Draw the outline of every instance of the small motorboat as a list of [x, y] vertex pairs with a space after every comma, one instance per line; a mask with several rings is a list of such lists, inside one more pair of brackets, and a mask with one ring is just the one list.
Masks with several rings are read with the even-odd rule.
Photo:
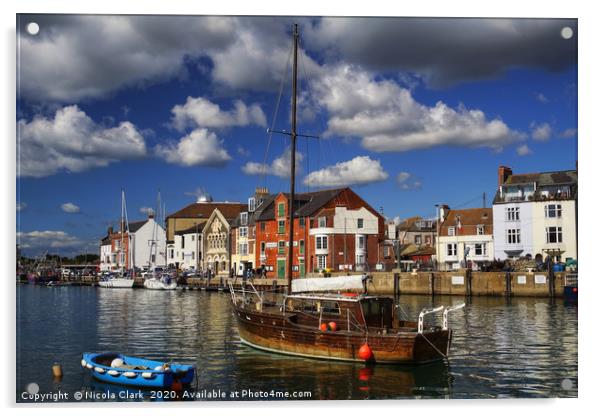
[[84, 353], [81, 362], [82, 367], [89, 371], [92, 377], [102, 382], [145, 388], [158, 388], [175, 389], [178, 384], [182, 387], [191, 384], [194, 379], [195, 371], [195, 366], [156, 361], [114, 353]]

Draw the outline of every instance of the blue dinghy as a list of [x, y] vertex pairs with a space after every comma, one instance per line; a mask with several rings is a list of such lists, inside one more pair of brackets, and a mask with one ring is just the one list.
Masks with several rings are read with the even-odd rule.
[[179, 382], [182, 386], [191, 384], [194, 378], [195, 366], [155, 361], [114, 353], [84, 353], [80, 364], [88, 370], [93, 378], [103, 382], [143, 388], [172, 388]]

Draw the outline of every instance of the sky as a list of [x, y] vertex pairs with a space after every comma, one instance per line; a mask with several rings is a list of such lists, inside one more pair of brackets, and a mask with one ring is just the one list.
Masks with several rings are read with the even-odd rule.
[[[267, 186], [272, 192], [287, 191], [291, 140], [285, 135], [268, 133], [266, 129], [290, 130], [291, 26], [298, 22], [300, 30], [298, 133], [319, 136], [297, 141], [297, 191], [349, 186], [389, 219], [434, 215], [434, 204], [445, 203], [454, 208], [477, 207], [490, 204], [497, 186], [497, 167], [504, 164], [519, 173], [574, 169], [577, 157], [577, 21], [567, 19], [330, 18], [66, 15], [17, 15], [17, 239], [28, 256], [46, 251], [68, 255], [96, 249], [108, 226], [117, 224], [121, 209], [120, 190], [125, 189], [129, 221], [144, 219], [149, 208], [155, 208], [159, 190], [168, 213], [179, 210], [206, 192], [215, 200], [246, 201], [257, 186]], [[38, 33], [28, 33], [29, 22], [38, 23]]]

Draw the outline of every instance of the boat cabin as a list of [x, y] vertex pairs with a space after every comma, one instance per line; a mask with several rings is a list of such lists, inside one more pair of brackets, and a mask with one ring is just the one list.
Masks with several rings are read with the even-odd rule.
[[360, 329], [365, 330], [371, 328], [385, 328], [389, 329], [399, 327], [399, 322], [395, 317], [395, 310], [393, 298], [350, 294], [348, 295], [292, 295], [285, 297], [286, 312], [296, 315], [296, 323], [314, 326], [324, 323], [335, 322], [338, 328], [351, 331]]

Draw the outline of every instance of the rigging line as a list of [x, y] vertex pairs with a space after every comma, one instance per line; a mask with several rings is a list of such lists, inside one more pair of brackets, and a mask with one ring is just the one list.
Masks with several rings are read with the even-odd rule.
[[286, 63], [282, 74], [279, 93], [276, 105], [273, 114], [272, 120], [271, 127], [269, 131], [268, 142], [265, 153], [262, 167], [264, 172], [263, 173], [264, 179], [263, 177], [264, 186], [268, 187], [267, 186], [267, 175], [268, 171], [267, 160], [269, 154], [269, 150], [277, 117], [281, 99], [282, 98], [285, 81], [288, 79], [288, 69], [292, 54], [293, 47], [292, 45], [289, 47], [289, 51]]

